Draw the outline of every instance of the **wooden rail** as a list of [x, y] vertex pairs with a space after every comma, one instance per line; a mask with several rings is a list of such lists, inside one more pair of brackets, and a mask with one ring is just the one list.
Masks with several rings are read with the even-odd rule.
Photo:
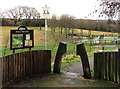
[[100, 53], [95, 53], [94, 56], [94, 77], [97, 79], [102, 79], [110, 81], [117, 83], [119, 83], [120, 85], [120, 52], [98, 52]]
[[51, 51], [49, 50], [32, 50], [34, 51], [29, 51], [18, 53], [5, 56], [0, 58], [2, 60], [3, 64], [3, 77], [2, 81], [3, 83], [8, 82], [15, 79], [20, 79], [25, 77], [30, 76], [34, 74], [48, 73], [51, 72]]

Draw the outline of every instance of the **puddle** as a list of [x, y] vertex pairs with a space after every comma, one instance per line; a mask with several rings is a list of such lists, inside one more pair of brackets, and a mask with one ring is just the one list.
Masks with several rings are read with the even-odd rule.
[[77, 78], [82, 75], [79, 73], [74, 73], [68, 72], [64, 72], [64, 75], [60, 77], [62, 78], [57, 82], [60, 84], [75, 85], [78, 85], [81, 84], [77, 82], [76, 83], [75, 78]]
[[78, 73], [65, 72], [63, 72], [64, 74], [65, 75], [60, 78], [76, 78], [80, 76], [82, 76], [82, 74]]
[[73, 79], [70, 79], [66, 78], [68, 79], [63, 79], [57, 83], [61, 84], [74, 85], [78, 85], [81, 84], [77, 82]]

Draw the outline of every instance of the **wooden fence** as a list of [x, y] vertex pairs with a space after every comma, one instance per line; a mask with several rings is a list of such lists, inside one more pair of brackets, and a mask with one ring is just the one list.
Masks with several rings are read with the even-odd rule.
[[120, 52], [98, 52], [100, 53], [95, 53], [94, 56], [94, 77], [97, 79], [102, 79], [110, 81], [117, 83], [119, 83], [120, 85]]
[[51, 72], [51, 51], [49, 50], [36, 50], [32, 51], [29, 51], [18, 53], [5, 56], [1, 58], [0, 58], [3, 63], [3, 77], [2, 81], [3, 83], [8, 82], [15, 79], [20, 79], [28, 76], [32, 76], [34, 74], [48, 73]]

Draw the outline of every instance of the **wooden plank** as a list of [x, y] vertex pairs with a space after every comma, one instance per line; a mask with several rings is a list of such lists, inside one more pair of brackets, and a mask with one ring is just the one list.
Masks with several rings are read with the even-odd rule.
[[3, 57], [3, 84], [5, 81], [5, 66], [6, 68], [5, 64], [6, 66], [5, 62], [6, 63], [5, 61], [5, 57]]
[[31, 71], [33, 75], [34, 73], [34, 51], [31, 51], [31, 63], [32, 67], [31, 65]]
[[18, 53], [18, 79], [20, 79], [20, 53]]
[[11, 67], [12, 65], [11, 70], [12, 70], [11, 74], [12, 76], [11, 77], [12, 79], [11, 80], [15, 79], [14, 78], [14, 54], [12, 54], [11, 57]]
[[114, 69], [115, 73], [114, 78], [115, 79], [114, 82], [117, 83], [117, 53], [119, 52], [115, 52], [114, 56], [115, 54], [114, 62], [115, 60], [114, 65]]
[[110, 52], [111, 54], [111, 81], [114, 82], [114, 52]]
[[118, 83], [120, 84], [120, 51], [118, 54], [118, 81], [119, 79]]
[[25, 77], [25, 52], [21, 53], [23, 54], [23, 77]]
[[106, 51], [104, 56], [105, 56], [104, 60], [105, 68], [105, 74], [103, 75], [105, 75], [104, 79], [107, 80], [107, 63], [108, 65], [107, 56], [107, 52]]
[[29, 66], [29, 77], [31, 74], [31, 55], [29, 50], [28, 52], [29, 60], [28, 58]]
[[6, 64], [7, 72], [6, 70], [7, 76], [6, 75], [7, 79], [7, 83], [9, 80], [9, 56], [9, 55], [5, 57], [7, 57], [6, 62], [7, 60], [7, 66]]
[[[33, 56], [34, 60], [33, 58], [34, 68], [33, 70], [35, 75], [36, 72], [36, 64], [37, 66], [36, 62], [37, 58], [36, 60], [36, 51], [33, 52]], [[39, 65], [38, 64], [38, 66], [39, 66]]]
[[46, 55], [47, 59], [46, 57], [46, 62], [47, 60], [46, 65], [46, 70], [47, 68], [46, 73], [50, 73], [51, 71], [51, 50], [46, 50], [47, 57]]
[[[30, 72], [30, 62], [29, 57], [30, 59], [29, 51], [27, 51], [27, 66], [26, 64], [27, 68], [27, 76], [29, 76]], [[28, 65], [29, 65], [29, 66], [28, 67]]]
[[40, 55], [38, 55], [38, 51], [36, 49], [35, 54], [35, 60], [34, 58], [35, 62], [35, 65], [34, 63], [35, 67], [35, 73], [38, 74], [40, 70], [38, 69], [41, 67], [37, 67], [42, 65], [40, 65], [40, 61], [39, 58], [40, 60]]
[[97, 78], [99, 78], [99, 52], [97, 55], [97, 70], [96, 68], [97, 72], [97, 76], [96, 74]]
[[98, 79], [101, 79], [101, 53], [99, 53], [98, 56]]
[[46, 55], [45, 54], [43, 49], [42, 51], [38, 51], [38, 54], [40, 54], [36, 56], [39, 56], [37, 58], [39, 59], [35, 60], [39, 63], [38, 66], [39, 64], [39, 69], [36, 69], [39, 71], [36, 73], [44, 73], [45, 71], [45, 65], [46, 67], [45, 62], [47, 60], [44, 59]]
[[36, 60], [35, 60], [38, 66], [39, 67], [35, 66], [36, 70], [36, 74], [43, 73], [43, 71], [45, 67], [43, 66], [45, 66], [44, 61], [46, 60], [43, 59], [44, 53], [43, 55], [43, 51], [41, 52], [37, 50], [36, 51], [37, 56], [36, 54]]
[[84, 78], [90, 79], [91, 77], [90, 67], [87, 54], [84, 44], [85, 43], [80, 43], [82, 44], [78, 44], [77, 47], [77, 55], [80, 55], [83, 68]]
[[8, 69], [9, 67], [9, 72], [8, 70], [9, 74], [8, 72], [9, 76], [9, 81], [12, 80], [12, 55], [9, 55], [9, 60], [8, 58], [9, 65]]
[[97, 79], [97, 64], [98, 66], [97, 61], [98, 57], [97, 54], [99, 53], [94, 53], [94, 78]]
[[18, 79], [19, 75], [19, 57], [17, 52], [16, 57], [16, 67], [17, 75], [16, 79]]
[[22, 57], [20, 56], [22, 56], [20, 52], [19, 54], [20, 62], [20, 78], [22, 78]]
[[[28, 57], [27, 57], [27, 63], [28, 63], [27, 66], [28, 66], [28, 76], [30, 76], [30, 67], [31, 65], [30, 65], [30, 52], [29, 51], [27, 51], [27, 55]], [[28, 65], [29, 65], [29, 66]]]
[[15, 79], [17, 79], [17, 54], [15, 54]]
[[33, 57], [32, 51], [30, 51], [31, 53], [31, 76], [33, 73], [32, 69], [33, 71], [33, 61], [32, 57]]
[[20, 55], [20, 63], [21, 61], [20, 66], [20, 78], [22, 78], [23, 74], [23, 60], [22, 56], [23, 56], [21, 52]]
[[113, 82], [115, 82], [115, 73], [116, 61], [116, 56], [114, 51], [113, 54]]
[[104, 63], [105, 59], [104, 55], [105, 57], [104, 52], [102, 52], [100, 56], [100, 59], [101, 63], [100, 61], [101, 65], [101, 79], [104, 79], [104, 74], [105, 72], [104, 73], [105, 69], [105, 61]]
[[17, 79], [19, 79], [19, 53], [17, 53]]
[[67, 53], [66, 52], [66, 43], [60, 42], [59, 45], [56, 55], [55, 59], [53, 72], [56, 73], [60, 73], [60, 67], [63, 54]]
[[15, 66], [16, 70], [15, 68], [16, 74], [16, 78], [14, 79], [17, 79], [18, 75], [18, 71], [17, 73], [18, 70], [17, 69], [18, 65], [17, 67], [18, 63], [16, 62], [18, 62], [17, 58], [17, 54], [15, 54]]
[[107, 80], [109, 80], [109, 56], [110, 56], [109, 52], [107, 52]]
[[27, 57], [26, 52], [24, 52], [25, 58], [25, 78], [27, 75]]
[[3, 79], [3, 57], [1, 57], [0, 60], [0, 89], [2, 89]]
[[28, 56], [26, 51], [25, 53], [25, 71], [27, 77], [28, 75]]
[[13, 66], [14, 64], [13, 71], [14, 71], [13, 75], [14, 77], [13, 78], [15, 79], [15, 54], [13, 54]]
[[108, 76], [110, 82], [111, 80], [111, 56], [109, 51], [108, 62]]
[[8, 57], [7, 55], [5, 61], [6, 59], [6, 72], [5, 70], [6, 74], [6, 83], [8, 80]]

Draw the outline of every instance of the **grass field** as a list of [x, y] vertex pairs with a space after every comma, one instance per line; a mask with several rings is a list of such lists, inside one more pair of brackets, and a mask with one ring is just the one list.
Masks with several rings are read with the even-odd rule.
[[[52, 50], [52, 54], [55, 55], [58, 45], [60, 41], [70, 42], [73, 44], [74, 44], [74, 45], [69, 45], [71, 44], [68, 45], [68, 50], [67, 48], [68, 54], [69, 54], [74, 52], [75, 54], [75, 49], [77, 48], [75, 48], [74, 40], [76, 39], [70, 38], [66, 38], [66, 34], [62, 33], [64, 34], [59, 34], [61, 33], [57, 31], [59, 31], [58, 29], [54, 34], [52, 33], [51, 35], [51, 29], [49, 28], [47, 33], [48, 35], [47, 39], [48, 43], [47, 42], [48, 46], [48, 49]], [[2, 41], [0, 45], [0, 49], [3, 49], [1, 50], [0, 50], [2, 53], [2, 55], [10, 54], [13, 52], [10, 49], [10, 30], [15, 30], [19, 27], [11, 26], [1, 26], [0, 28], [2, 28], [1, 31], [2, 34], [0, 35], [0, 39], [2, 39]], [[41, 31], [40, 28], [41, 27], [28, 27], [28, 29], [33, 29], [34, 31], [34, 41], [35, 47], [31, 49], [34, 50], [41, 49], [42, 51], [45, 47], [44, 46], [45, 40], [44, 33], [45, 35], [44, 29], [46, 28], [42, 27]], [[117, 33], [104, 32], [100, 31], [91, 31], [91, 35], [95, 35], [108, 34], [117, 35]], [[81, 31], [80, 29], [74, 29], [74, 33], [77, 34], [81, 34]], [[82, 31], [85, 35], [89, 34], [89, 31], [88, 30], [84, 30]], [[20, 50], [16, 50], [16, 52], [26, 51], [29, 49], [18, 49]], [[92, 50], [93, 46], [92, 49], [89, 45], [87, 46], [86, 47], [87, 51]], [[101, 48], [95, 48], [97, 50]], [[7, 47], [5, 50], [5, 46]], [[112, 48], [110, 49], [114, 49], [116, 48]], [[72, 39], [72, 42], [71, 41]]]

